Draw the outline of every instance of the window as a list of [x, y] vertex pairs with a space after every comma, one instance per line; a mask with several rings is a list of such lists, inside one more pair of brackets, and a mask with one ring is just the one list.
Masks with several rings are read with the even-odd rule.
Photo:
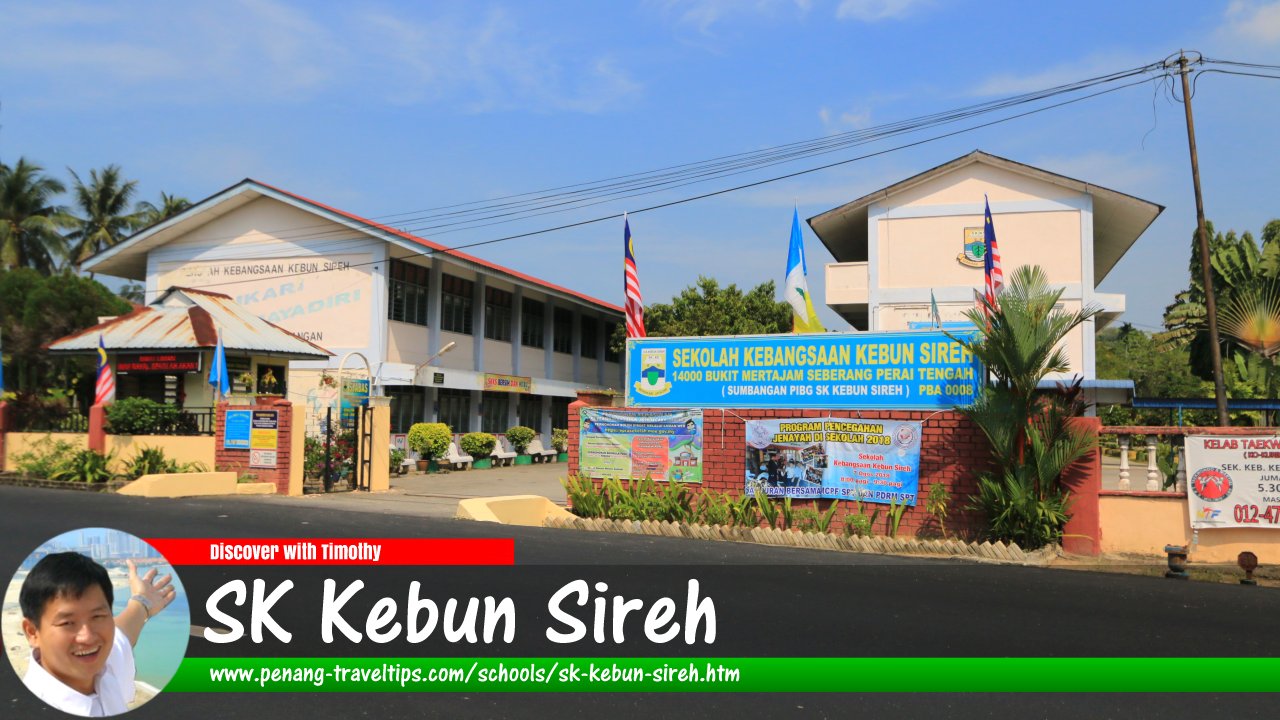
[[481, 423], [481, 431], [489, 433], [504, 433], [509, 427], [508, 421], [509, 393], [483, 392], [481, 410], [482, 414]]
[[471, 391], [448, 389], [438, 389], [438, 401], [439, 409], [437, 421], [448, 425], [452, 433], [459, 434], [470, 432], [471, 402]]
[[387, 396], [391, 398], [390, 403], [390, 426], [392, 434], [406, 433], [412, 424], [426, 421], [426, 388], [406, 386], [389, 386], [384, 388]]
[[593, 359], [598, 357], [597, 346], [597, 330], [598, 326], [597, 321], [593, 318], [585, 317], [581, 317], [581, 356], [585, 358], [591, 358]]
[[566, 309], [556, 307], [554, 311], [554, 334], [553, 351], [572, 355], [573, 341], [573, 313]]
[[539, 301], [533, 301], [526, 298], [522, 304], [521, 315], [521, 342], [523, 346], [538, 348], [545, 348], [545, 328], [544, 323], [545, 305]]
[[428, 290], [429, 268], [393, 259], [390, 264], [388, 311], [388, 319], [427, 326]]
[[442, 279], [442, 289], [441, 326], [443, 330], [467, 334], [473, 334], [473, 326], [472, 305], [474, 293], [474, 282], [448, 275], [444, 275]]
[[551, 407], [551, 420], [553, 429], [568, 429], [568, 411], [569, 405], [573, 400], [567, 397], [553, 397]]
[[606, 362], [617, 363], [621, 360], [621, 353], [615, 347], [614, 340], [617, 333], [618, 323], [614, 322], [606, 322], [604, 325], [604, 333], [605, 345], [604, 358]]
[[530, 394], [520, 394], [517, 405], [517, 424], [538, 430], [542, 428], [542, 397]]
[[489, 339], [511, 342], [511, 328], [513, 297], [512, 293], [490, 287], [485, 287], [485, 319], [484, 336]]

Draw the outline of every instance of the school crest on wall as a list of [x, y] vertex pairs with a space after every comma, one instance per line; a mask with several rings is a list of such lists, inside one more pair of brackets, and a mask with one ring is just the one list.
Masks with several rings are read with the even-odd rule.
[[634, 383], [634, 387], [637, 392], [651, 397], [663, 395], [670, 391], [671, 386], [666, 376], [666, 369], [667, 361], [665, 348], [643, 348], [641, 354], [641, 360], [640, 379]]
[[962, 265], [978, 268], [985, 266], [985, 242], [984, 229], [980, 227], [964, 227], [963, 252], [955, 258]]

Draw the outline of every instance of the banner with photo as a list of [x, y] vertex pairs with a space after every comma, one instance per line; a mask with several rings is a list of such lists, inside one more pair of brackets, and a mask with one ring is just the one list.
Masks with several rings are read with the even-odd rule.
[[922, 427], [920, 422], [831, 418], [798, 418], [747, 421], [745, 490], [750, 493], [757, 488], [772, 497], [853, 499], [875, 503], [903, 502], [912, 507], [917, 501]]
[[699, 409], [663, 412], [631, 412], [597, 408], [582, 408], [579, 431], [579, 475], [595, 478], [622, 478], [641, 479], [647, 476], [655, 480], [702, 483], [703, 412]]
[[1221, 528], [1280, 528], [1280, 436], [1186, 436], [1185, 443], [1187, 470], [1187, 496], [1191, 527], [1198, 529]]

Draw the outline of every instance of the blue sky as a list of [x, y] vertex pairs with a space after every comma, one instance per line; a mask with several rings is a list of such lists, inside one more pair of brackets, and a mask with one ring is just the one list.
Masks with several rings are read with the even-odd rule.
[[[199, 199], [249, 176], [365, 216], [383, 216], [623, 174], [872, 126], [1158, 61], [1183, 47], [1224, 59], [1280, 64], [1280, 2], [1044, 3], [929, 0], [653, 0], [631, 4], [590, 2], [283, 3], [264, 0], [214, 3], [77, 3], [0, 3], [6, 39], [0, 54], [0, 160], [27, 156], [61, 177], [118, 162], [152, 201], [161, 190]], [[1184, 287], [1194, 213], [1182, 109], [1149, 84], [1024, 119], [755, 189], [632, 217], [645, 299], [663, 301], [704, 274], [749, 287], [765, 280], [783, 281], [792, 204], [805, 218], [977, 148], [1148, 199], [1168, 208], [1102, 285], [1102, 291], [1128, 293], [1128, 321], [1152, 330], [1175, 292]], [[1206, 74], [1194, 99], [1207, 214], [1219, 227], [1255, 231], [1280, 213], [1274, 169], [1280, 145], [1280, 81]], [[621, 305], [621, 222], [606, 223], [478, 248], [475, 253]], [[724, 180], [642, 198], [463, 232], [423, 234], [448, 244], [474, 242], [643, 206], [733, 184]], [[806, 228], [811, 290], [824, 297], [821, 267], [832, 258]], [[847, 151], [746, 177], [754, 179], [860, 154]], [[825, 306], [819, 310], [828, 327], [846, 327]]]

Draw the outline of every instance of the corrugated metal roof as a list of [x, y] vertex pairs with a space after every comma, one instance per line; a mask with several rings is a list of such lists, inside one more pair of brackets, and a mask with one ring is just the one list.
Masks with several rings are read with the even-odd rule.
[[315, 359], [332, 357], [333, 353], [253, 314], [224, 294], [186, 288], [171, 288], [150, 305], [52, 342], [48, 346], [48, 351], [78, 353], [97, 351], [100, 335], [108, 351], [168, 350], [214, 348], [220, 331], [227, 351], [268, 354], [296, 359]]

